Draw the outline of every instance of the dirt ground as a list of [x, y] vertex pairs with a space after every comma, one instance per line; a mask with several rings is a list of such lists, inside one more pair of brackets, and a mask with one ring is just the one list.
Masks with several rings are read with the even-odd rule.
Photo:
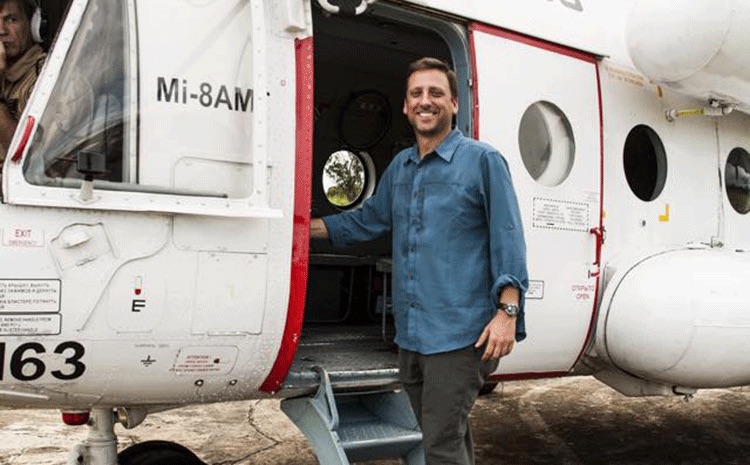
[[[478, 464], [647, 465], [750, 464], [750, 388], [699, 391], [689, 402], [679, 398], [627, 398], [591, 378], [563, 379], [509, 383], [498, 386], [493, 393], [480, 399], [472, 414]], [[318, 463], [304, 438], [280, 411], [278, 400], [263, 400], [190, 407], [152, 415], [140, 426], [132, 430], [116, 429], [121, 449], [131, 444], [151, 439], [172, 440], [190, 448], [209, 465], [313, 465]], [[61, 423], [59, 413], [54, 411], [7, 410], [0, 412], [0, 465], [63, 465], [69, 448], [86, 437], [86, 427], [67, 427]], [[397, 465], [398, 460], [371, 462], [367, 465]]]

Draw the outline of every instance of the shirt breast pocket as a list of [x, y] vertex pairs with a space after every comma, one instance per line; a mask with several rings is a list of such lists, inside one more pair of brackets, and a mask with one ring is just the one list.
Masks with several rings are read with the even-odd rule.
[[451, 231], [460, 229], [461, 218], [465, 216], [468, 210], [472, 210], [470, 199], [464, 187], [457, 183], [443, 182], [432, 182], [424, 184], [423, 205], [421, 209], [423, 226], [427, 229], [432, 231], [439, 236], [446, 234], [450, 235]]

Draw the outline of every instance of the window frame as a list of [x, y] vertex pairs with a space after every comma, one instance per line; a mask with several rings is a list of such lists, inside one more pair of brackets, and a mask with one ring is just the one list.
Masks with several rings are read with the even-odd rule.
[[[25, 160], [29, 155], [30, 143], [39, 128], [38, 121], [47, 107], [67, 57], [91, 0], [73, 0], [54, 47], [50, 52], [31, 96], [29, 104], [20, 118], [18, 128], [10, 145], [2, 175], [4, 201], [11, 204], [33, 206], [115, 211], [172, 213], [244, 218], [282, 218], [282, 211], [269, 206], [267, 180], [271, 172], [264, 153], [254, 154], [253, 166], [260, 166], [264, 169], [253, 170], [253, 185], [260, 186], [243, 198], [227, 198], [217, 193], [196, 191], [162, 186], [138, 185], [137, 161], [139, 93], [139, 83], [137, 23], [129, 20], [126, 40], [131, 50], [127, 52], [129, 72], [127, 85], [132, 91], [123, 98], [123, 105], [130, 105], [127, 138], [131, 141], [125, 145], [123, 162], [127, 163], [130, 176], [135, 182], [93, 181], [93, 196], [89, 198], [82, 194], [84, 181], [77, 179], [66, 179], [57, 186], [42, 186], [29, 183], [25, 178], [23, 169]], [[263, 64], [267, 60], [266, 41], [270, 33], [264, 15], [253, 15], [253, 29], [258, 36], [253, 59]], [[266, 92], [268, 76], [259, 72], [254, 78], [256, 90]], [[267, 103], [258, 101], [255, 106], [258, 118], [264, 119], [268, 112]], [[127, 0], [128, 15], [135, 14], [135, 0]], [[260, 138], [268, 135], [263, 131]]]

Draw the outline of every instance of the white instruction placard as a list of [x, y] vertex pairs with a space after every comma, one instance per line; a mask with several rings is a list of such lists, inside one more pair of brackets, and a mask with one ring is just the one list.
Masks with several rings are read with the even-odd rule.
[[525, 295], [527, 299], [544, 299], [544, 281], [538, 280], [529, 280], [528, 290]]
[[233, 369], [238, 353], [238, 349], [233, 346], [212, 346], [210, 347], [188, 347], [182, 348], [178, 354], [171, 371], [179, 374], [202, 375], [221, 375], [229, 373]]
[[61, 332], [61, 314], [34, 314], [32, 315], [0, 315], [0, 336], [59, 335]]
[[535, 198], [533, 204], [533, 226], [537, 228], [544, 228], [588, 232], [590, 228], [589, 223], [589, 204], [583, 203], [539, 198]]
[[41, 279], [37, 280], [29, 279], [8, 280], [0, 280], [0, 314], [9, 313], [54, 313], [59, 312], [60, 308], [61, 284], [60, 280], [54, 279]]

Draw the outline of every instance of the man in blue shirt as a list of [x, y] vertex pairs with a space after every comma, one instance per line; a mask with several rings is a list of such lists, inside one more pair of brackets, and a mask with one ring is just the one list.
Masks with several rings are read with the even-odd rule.
[[393, 303], [401, 382], [407, 392], [423, 433], [423, 443], [428, 464], [474, 464], [472, 439], [468, 423], [468, 414], [486, 377], [497, 368], [498, 360], [512, 351], [515, 341], [525, 338], [524, 295], [528, 285], [524, 240], [520, 215], [507, 164], [498, 151], [486, 144], [467, 138], [451, 126], [458, 109], [456, 75], [445, 62], [432, 58], [423, 58], [411, 64], [403, 110], [415, 131], [416, 145], [398, 153], [383, 174], [374, 195], [358, 209], [311, 221], [312, 238], [329, 238], [334, 245], [349, 245], [373, 239], [393, 231]]

